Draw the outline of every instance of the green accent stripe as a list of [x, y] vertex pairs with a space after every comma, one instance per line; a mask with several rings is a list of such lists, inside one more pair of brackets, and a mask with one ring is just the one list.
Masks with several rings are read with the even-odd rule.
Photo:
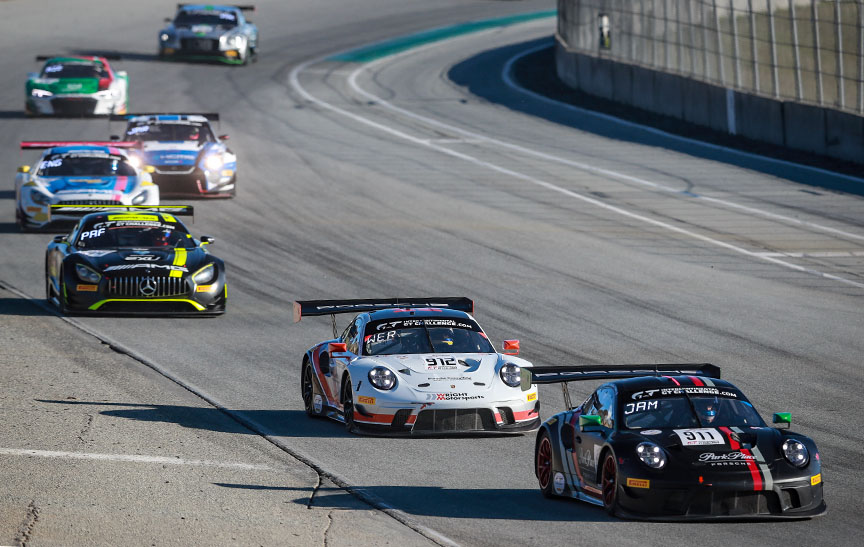
[[98, 310], [105, 304], [109, 302], [181, 302], [190, 304], [199, 311], [203, 311], [207, 308], [198, 303], [188, 299], [160, 298], [149, 298], [147, 299], [107, 299], [97, 302], [89, 307], [88, 309], [94, 311]]
[[421, 45], [487, 29], [506, 26], [548, 17], [553, 17], [557, 14], [557, 10], [548, 10], [463, 23], [434, 29], [396, 38], [337, 54], [328, 58], [327, 61], [334, 61], [364, 63], [401, 52]]

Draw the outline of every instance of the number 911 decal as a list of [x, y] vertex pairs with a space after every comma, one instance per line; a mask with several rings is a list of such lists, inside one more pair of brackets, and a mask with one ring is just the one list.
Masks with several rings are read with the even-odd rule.
[[715, 429], [711, 428], [701, 428], [697, 429], [675, 429], [674, 431], [678, 436], [681, 441], [682, 445], [687, 446], [724, 445], [725, 443], [724, 437]]

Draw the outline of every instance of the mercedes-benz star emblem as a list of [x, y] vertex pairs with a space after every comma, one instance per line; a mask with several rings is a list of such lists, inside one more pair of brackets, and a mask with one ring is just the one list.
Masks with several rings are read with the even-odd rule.
[[144, 277], [139, 284], [139, 289], [141, 293], [145, 296], [151, 296], [156, 293], [157, 287], [157, 283], [155, 278], [151, 277]]

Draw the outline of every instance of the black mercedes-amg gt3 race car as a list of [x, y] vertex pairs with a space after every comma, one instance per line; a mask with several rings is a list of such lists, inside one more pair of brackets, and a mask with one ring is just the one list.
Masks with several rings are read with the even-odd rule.
[[580, 405], [573, 409], [564, 383], [566, 410], [549, 418], [538, 432], [535, 447], [535, 472], [543, 495], [569, 497], [604, 507], [611, 514], [626, 518], [657, 520], [784, 519], [816, 517], [826, 513], [819, 451], [811, 438], [787, 430], [792, 420], [788, 413], [774, 413], [774, 426], [769, 428], [741, 391], [730, 383], [720, 379], [720, 368], [709, 364], [693, 365], [649, 365], [537, 367], [523, 369], [523, 389], [534, 384], [604, 379], [615, 380], [602, 385]]
[[63, 215], [83, 215], [68, 235], [56, 235], [46, 250], [45, 266], [46, 298], [64, 313], [171, 315], [219, 315], [225, 312], [227, 296], [227, 284], [224, 262], [210, 254], [207, 248], [215, 240], [205, 235], [196, 241], [177, 215], [192, 215], [192, 206], [104, 206], [98, 205], [54, 206], [51, 210]]

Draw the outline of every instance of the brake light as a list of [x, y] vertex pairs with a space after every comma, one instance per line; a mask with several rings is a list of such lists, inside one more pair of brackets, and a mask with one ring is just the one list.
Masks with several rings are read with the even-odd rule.
[[98, 90], [108, 90], [112, 79], [108, 78], [100, 78], [99, 81], [98, 86]]

